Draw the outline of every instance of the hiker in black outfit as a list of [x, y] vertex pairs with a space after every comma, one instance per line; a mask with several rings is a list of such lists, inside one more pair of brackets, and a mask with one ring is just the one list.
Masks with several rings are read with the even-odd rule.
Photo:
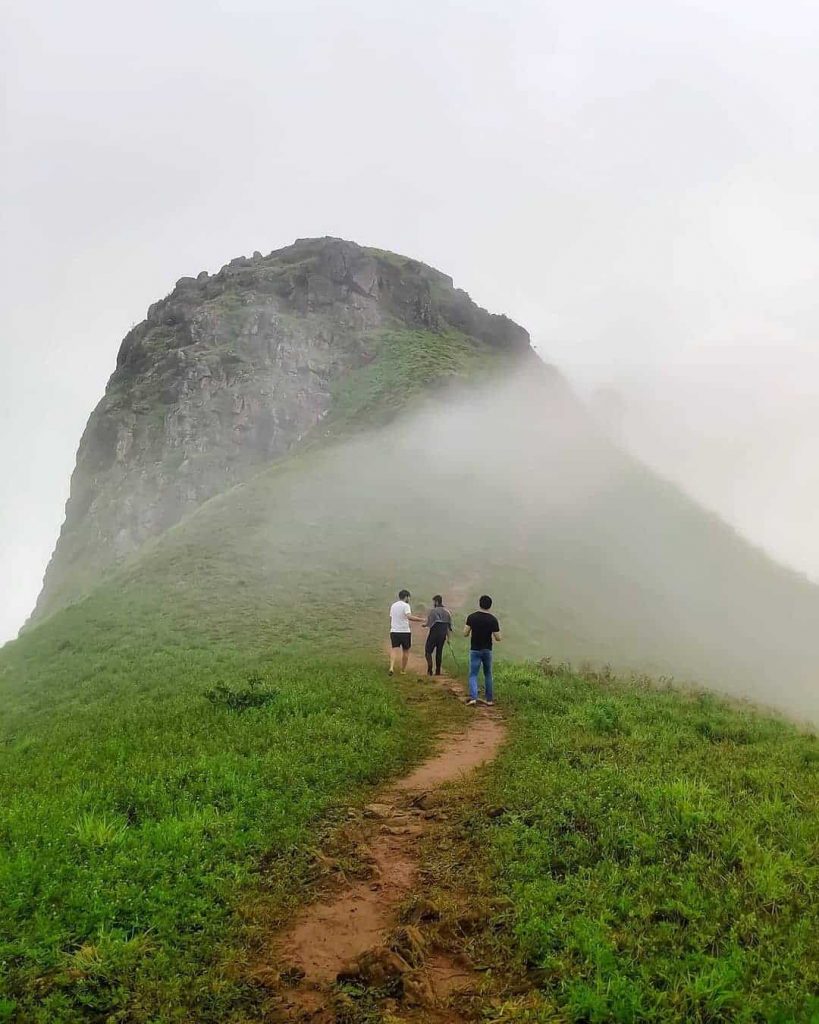
[[433, 672], [433, 650], [435, 654], [435, 675], [441, 675], [442, 658], [444, 645], [452, 631], [452, 618], [450, 612], [443, 605], [443, 599], [441, 595], [434, 595], [433, 600], [433, 608], [429, 611], [424, 628], [430, 629], [426, 640], [425, 653], [427, 664], [427, 674], [431, 676]]
[[469, 692], [468, 705], [476, 706], [478, 702], [478, 676], [481, 666], [483, 667], [486, 699], [484, 703], [491, 707], [494, 703], [493, 696], [493, 641], [500, 642], [502, 638], [499, 621], [490, 611], [493, 602], [489, 595], [482, 595], [479, 600], [479, 610], [472, 613], [467, 617], [463, 636], [471, 636], [469, 671]]

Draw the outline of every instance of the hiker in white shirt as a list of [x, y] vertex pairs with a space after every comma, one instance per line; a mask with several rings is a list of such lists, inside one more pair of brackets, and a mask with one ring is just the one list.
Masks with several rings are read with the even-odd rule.
[[412, 639], [411, 622], [424, 622], [422, 617], [412, 615], [411, 608], [408, 602], [411, 595], [409, 591], [402, 589], [398, 595], [398, 600], [390, 606], [390, 660], [389, 675], [394, 675], [395, 661], [398, 650], [402, 651], [401, 673], [405, 675]]

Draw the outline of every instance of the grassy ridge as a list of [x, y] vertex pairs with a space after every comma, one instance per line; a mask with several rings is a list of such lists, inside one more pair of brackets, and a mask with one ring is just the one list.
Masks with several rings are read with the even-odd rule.
[[473, 952], [477, 958], [525, 970], [537, 994], [507, 1003], [503, 1021], [597, 1022], [815, 1022], [819, 1017], [819, 741], [784, 722], [725, 705], [708, 695], [690, 696], [596, 675], [522, 665], [501, 667], [498, 692], [512, 713], [512, 742], [492, 769], [475, 807], [474, 793], [461, 804], [452, 832], [459, 836], [456, 875], [467, 862], [486, 901], [504, 906]]

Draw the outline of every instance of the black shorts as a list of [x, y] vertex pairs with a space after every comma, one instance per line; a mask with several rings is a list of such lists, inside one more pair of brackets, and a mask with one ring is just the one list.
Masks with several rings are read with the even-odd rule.
[[412, 638], [412, 633], [406, 633], [390, 632], [391, 647], [394, 649], [397, 648], [402, 648], [405, 650], [410, 650]]

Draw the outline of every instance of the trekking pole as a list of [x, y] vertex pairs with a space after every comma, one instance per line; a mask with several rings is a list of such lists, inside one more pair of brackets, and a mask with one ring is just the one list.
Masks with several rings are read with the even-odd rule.
[[456, 667], [456, 671], [460, 673], [460, 666], [457, 658], [454, 652], [454, 648], [452, 646], [451, 641], [448, 636], [447, 641], [448, 647]]

